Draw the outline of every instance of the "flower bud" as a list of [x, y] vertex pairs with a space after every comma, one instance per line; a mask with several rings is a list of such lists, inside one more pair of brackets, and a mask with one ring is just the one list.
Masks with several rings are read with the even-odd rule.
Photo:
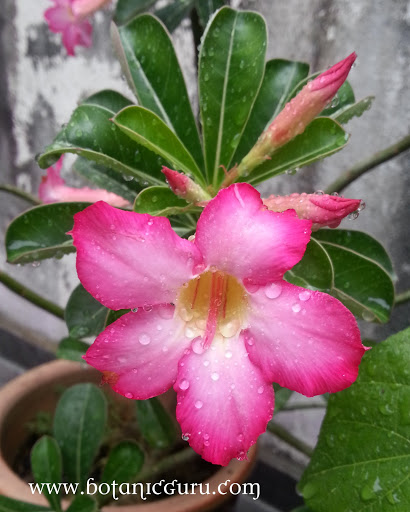
[[240, 176], [261, 164], [276, 150], [304, 131], [307, 126], [326, 106], [335, 95], [346, 79], [356, 57], [354, 52], [346, 58], [336, 64], [307, 84], [283, 109], [263, 133], [256, 144], [240, 163], [237, 173]]
[[195, 204], [204, 202], [210, 200], [211, 197], [205, 190], [184, 174], [163, 166], [162, 171], [166, 178], [169, 186], [174, 193], [176, 195], [186, 200], [187, 202]]
[[312, 231], [316, 231], [322, 227], [336, 228], [344, 217], [359, 210], [362, 204], [360, 199], [350, 199], [335, 195], [330, 195], [321, 193], [309, 194], [303, 193], [301, 194], [296, 193], [286, 196], [276, 196], [272, 195], [263, 200], [264, 205], [271, 211], [280, 212], [290, 209], [295, 210], [299, 218], [313, 221]]
[[102, 8], [112, 0], [73, 0], [72, 5], [72, 11], [75, 17], [79, 19], [87, 17], [91, 15], [98, 10]]

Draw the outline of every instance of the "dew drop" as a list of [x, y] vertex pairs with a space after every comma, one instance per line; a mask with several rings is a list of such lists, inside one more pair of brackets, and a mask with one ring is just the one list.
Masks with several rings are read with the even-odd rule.
[[211, 374], [211, 379], [214, 381], [218, 381], [220, 377], [218, 373], [216, 372], [215, 372]]
[[300, 312], [301, 308], [301, 305], [297, 303], [296, 303], [292, 305], [292, 311], [296, 313]]
[[188, 389], [190, 384], [189, 385], [189, 381], [185, 379], [184, 379], [180, 382], [179, 386], [181, 390], [186, 390]]
[[204, 351], [203, 343], [202, 342], [201, 338], [198, 338], [194, 340], [192, 344], [192, 349], [194, 353], [199, 355], [203, 353]]
[[134, 313], [138, 312], [138, 307], [134, 308], [133, 308], [130, 310]]
[[151, 340], [149, 336], [147, 334], [143, 333], [141, 334], [140, 334], [138, 339], [140, 344], [143, 345], [147, 345], [149, 344]]
[[183, 434], [182, 435], [182, 440], [184, 441], [188, 441], [190, 437], [189, 433], [185, 433]]
[[265, 289], [265, 294], [268, 298], [273, 299], [279, 297], [282, 291], [282, 287], [281, 285], [276, 283], [272, 283], [272, 284], [266, 286]]
[[299, 295], [299, 299], [302, 301], [307, 301], [309, 300], [311, 296], [311, 292], [306, 290], [307, 291], [300, 292]]
[[125, 396], [126, 398], [131, 399], [133, 398], [133, 394], [131, 393], [126, 393]]
[[203, 402], [201, 400], [197, 400], [195, 403], [195, 408], [199, 410], [200, 409], [203, 407]]
[[264, 391], [264, 386], [260, 386], [257, 391], [258, 391], [258, 394], [262, 394]]
[[233, 354], [232, 353], [232, 352], [228, 350], [228, 351], [225, 352], [225, 358], [230, 359], [231, 359]]

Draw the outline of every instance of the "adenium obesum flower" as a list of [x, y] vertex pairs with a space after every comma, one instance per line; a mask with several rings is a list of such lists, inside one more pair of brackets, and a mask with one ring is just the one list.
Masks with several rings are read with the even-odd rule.
[[62, 33], [62, 41], [67, 51], [68, 55], [75, 56], [75, 46], [81, 46], [90, 47], [92, 43], [92, 26], [87, 18], [108, 3], [111, 0], [53, 0], [54, 6], [45, 11], [44, 16], [48, 24], [51, 31], [57, 33]]
[[335, 195], [331, 195], [320, 193], [309, 194], [305, 193], [300, 194], [296, 193], [286, 196], [276, 196], [272, 195], [267, 198], [263, 199], [263, 203], [270, 211], [281, 212], [291, 209], [295, 210], [300, 219], [312, 220], [312, 231], [316, 231], [322, 227], [336, 228], [341, 222], [344, 217], [362, 208], [364, 203], [359, 199], [350, 199]]
[[262, 134], [256, 144], [241, 162], [235, 173], [240, 176], [247, 173], [270, 157], [274, 151], [288, 142], [296, 136], [302, 133], [310, 122], [326, 107], [345, 81], [357, 55], [353, 53], [312, 80], [286, 105]]
[[326, 294], [297, 287], [283, 280], [283, 274], [301, 260], [310, 237], [311, 222], [299, 219], [294, 211], [279, 213], [269, 211], [263, 204], [259, 194], [252, 186], [242, 183], [223, 189], [205, 207], [198, 221], [195, 238], [191, 241], [179, 238], [166, 218], [117, 210], [100, 201], [75, 215], [72, 235], [77, 251], [77, 273], [84, 287], [104, 305], [114, 310], [131, 309], [99, 335], [84, 357], [88, 363], [103, 372], [104, 378], [116, 392], [133, 399], [145, 399], [161, 394], [173, 385], [177, 395], [177, 416], [184, 438], [205, 460], [225, 466], [232, 458], [244, 459], [250, 447], [265, 430], [274, 408], [273, 382], [309, 396], [342, 390], [355, 380], [364, 350], [354, 316], [336, 299]]
[[182, 198], [191, 203], [195, 204], [205, 202], [212, 198], [206, 191], [187, 176], [181, 173], [163, 166], [162, 168], [162, 172], [165, 176], [170, 187], [174, 194]]
[[87, 202], [94, 202], [102, 200], [114, 206], [120, 207], [124, 207], [130, 204], [127, 200], [115, 194], [102, 189], [93, 189], [86, 187], [81, 188], [69, 187], [65, 185], [65, 181], [61, 178], [60, 174], [63, 163], [63, 155], [55, 164], [47, 169], [47, 175], [42, 177], [39, 187], [38, 195], [41, 201], [46, 203], [78, 201]]

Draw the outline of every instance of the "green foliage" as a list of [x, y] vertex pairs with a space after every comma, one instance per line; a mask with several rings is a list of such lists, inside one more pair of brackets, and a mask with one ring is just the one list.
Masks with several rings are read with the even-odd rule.
[[309, 466], [302, 477], [299, 487], [307, 504], [314, 512], [362, 512], [408, 512], [410, 505], [409, 467], [410, 463], [410, 371], [408, 363], [410, 359], [410, 328], [379, 344], [366, 353], [361, 364], [358, 379], [350, 388], [330, 396], [327, 412], [321, 430], [318, 443]]
[[81, 341], [75, 338], [68, 337], [63, 339], [59, 344], [57, 349], [56, 356], [61, 359], [71, 360], [78, 362], [84, 362], [82, 357], [90, 346], [86, 343]]
[[83, 338], [89, 336], [96, 336], [103, 330], [107, 313], [107, 308], [103, 306], [86, 291], [80, 283], [73, 291], [68, 300], [65, 310], [65, 320], [69, 331], [69, 335], [74, 338]]
[[77, 495], [74, 499], [68, 508], [66, 512], [98, 512], [98, 506], [96, 502], [89, 496], [85, 495]]
[[175, 215], [189, 209], [188, 203], [174, 194], [168, 187], [157, 187], [155, 186], [144, 189], [137, 197], [134, 206], [134, 211], [141, 213], [146, 213], [155, 216], [166, 216]]
[[137, 420], [139, 428], [145, 440], [152, 448], [161, 449], [169, 447], [176, 442], [176, 427], [173, 420], [157, 398], [152, 398], [147, 400], [140, 400], [136, 401]]
[[118, 483], [128, 482], [135, 478], [142, 469], [144, 462], [144, 453], [138, 444], [132, 441], [122, 441], [115, 446], [110, 452], [101, 477], [101, 481], [110, 485], [115, 481]]
[[[62, 459], [60, 449], [56, 441], [52, 438], [48, 436], [44, 436], [37, 441], [33, 447], [31, 453], [31, 464], [32, 472], [36, 482], [40, 484], [46, 483], [58, 485], [62, 480]], [[43, 493], [49, 502], [53, 510], [57, 512], [61, 512], [60, 496], [54, 492], [49, 493], [45, 485], [43, 489]]]
[[9, 498], [0, 495], [0, 512], [51, 512], [51, 509], [45, 507], [23, 502]]

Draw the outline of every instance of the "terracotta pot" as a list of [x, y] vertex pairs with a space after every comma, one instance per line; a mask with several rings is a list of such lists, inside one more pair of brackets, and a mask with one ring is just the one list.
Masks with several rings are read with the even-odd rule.
[[[29, 486], [10, 468], [19, 448], [28, 436], [25, 425], [34, 418], [38, 411], [54, 411], [59, 397], [58, 388], [82, 382], [100, 383], [101, 374], [92, 368], [79, 363], [58, 360], [47, 363], [27, 372], [8, 383], [0, 391], [0, 494], [19, 500], [42, 505], [48, 504], [43, 496], [32, 495]], [[218, 469], [205, 483], [210, 486], [210, 494], [175, 495], [156, 502], [131, 505], [102, 507], [104, 512], [189, 512], [210, 510], [218, 506], [226, 499], [230, 497], [229, 493], [222, 495], [218, 493], [218, 485], [226, 481], [242, 483], [250, 472], [255, 459], [256, 450], [254, 446], [249, 453], [249, 460], [240, 462], [234, 459], [227, 467]], [[161, 396], [162, 404], [170, 409], [174, 409], [175, 397], [171, 392]], [[128, 403], [132, 406], [132, 402], [115, 394], [118, 399]]]

